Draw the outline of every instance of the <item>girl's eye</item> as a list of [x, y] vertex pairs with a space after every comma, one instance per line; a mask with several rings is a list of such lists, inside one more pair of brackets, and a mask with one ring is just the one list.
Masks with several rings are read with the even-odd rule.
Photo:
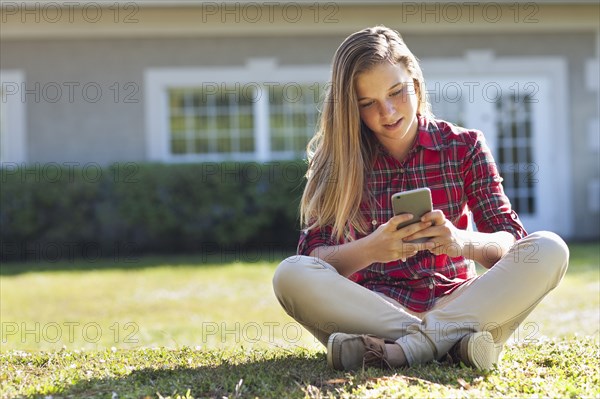
[[404, 88], [401, 89], [392, 93], [391, 96], [397, 96], [401, 94], [404, 90]]
[[371, 102], [365, 103], [360, 104], [361, 109], [362, 108], [366, 108], [370, 107], [373, 103], [372, 100]]

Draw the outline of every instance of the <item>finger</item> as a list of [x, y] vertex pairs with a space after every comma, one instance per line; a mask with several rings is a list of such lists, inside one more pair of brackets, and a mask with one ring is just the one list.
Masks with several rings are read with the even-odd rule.
[[429, 212], [422, 216], [421, 221], [426, 222], [430, 222], [434, 225], [440, 225], [444, 224], [445, 218], [444, 213], [440, 210], [434, 210], [430, 212]]
[[437, 246], [435, 242], [431, 240], [420, 243], [414, 243], [406, 242], [403, 244], [402, 251], [405, 254], [409, 257], [416, 255], [419, 251], [431, 251]]
[[409, 236], [404, 238], [407, 241], [413, 241], [416, 239], [425, 237], [428, 238], [433, 238], [442, 237], [444, 234], [444, 230], [443, 226], [436, 226], [431, 223], [433, 222], [420, 222], [427, 226], [427, 227], [416, 231]]
[[394, 216], [389, 220], [390, 224], [397, 226], [399, 224], [413, 219], [414, 215], [413, 215], [409, 213], [403, 213]]
[[436, 244], [432, 241], [429, 240], [421, 243], [413, 243], [415, 252], [417, 252], [427, 250], [431, 250], [435, 248], [436, 246]]
[[428, 240], [423, 243], [419, 244], [420, 246], [420, 250], [426, 250], [430, 251], [434, 250], [437, 246], [436, 242], [432, 240]]
[[412, 241], [418, 238], [427, 237], [432, 236], [428, 232], [432, 227], [432, 222], [418, 222], [399, 230], [400, 231], [404, 241]]
[[418, 252], [419, 248], [418, 246], [419, 244], [414, 243], [402, 242], [401, 252], [404, 254], [413, 254], [417, 252]]
[[426, 243], [420, 244], [413, 244], [405, 243], [402, 248], [402, 252], [403, 254], [400, 258], [404, 263], [407, 259], [417, 255], [418, 252], [428, 249], [428, 245]]
[[388, 231], [394, 231], [398, 230], [398, 226], [403, 223], [411, 221], [414, 221], [414, 215], [408, 213], [404, 213], [392, 217], [388, 222], [387, 224], [388, 228]]
[[447, 245], [447, 242], [443, 241], [432, 241], [432, 247], [429, 251], [437, 255], [444, 253], [445, 246]]

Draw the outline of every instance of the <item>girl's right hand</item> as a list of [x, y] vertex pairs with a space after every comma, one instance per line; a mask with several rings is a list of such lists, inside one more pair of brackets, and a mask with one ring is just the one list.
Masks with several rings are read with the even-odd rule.
[[435, 245], [433, 242], [415, 243], [404, 242], [403, 239], [419, 231], [428, 228], [433, 224], [430, 221], [426, 222], [418, 222], [402, 228], [398, 230], [397, 227], [400, 223], [413, 219], [411, 214], [403, 214], [392, 217], [384, 224], [380, 225], [374, 232], [364, 238], [367, 242], [367, 247], [374, 262], [386, 263], [400, 259], [404, 261], [408, 258], [415, 255], [418, 251], [433, 249]]

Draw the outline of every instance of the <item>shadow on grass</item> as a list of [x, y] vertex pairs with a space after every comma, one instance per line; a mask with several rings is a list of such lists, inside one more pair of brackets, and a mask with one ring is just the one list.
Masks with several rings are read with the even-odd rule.
[[196, 267], [225, 265], [235, 263], [277, 263], [289, 256], [295, 254], [295, 248], [270, 248], [262, 250], [258, 249], [250, 250], [227, 250], [213, 251], [205, 253], [148, 255], [122, 254], [116, 257], [61, 258], [56, 261], [51, 257], [25, 262], [0, 262], [0, 276], [10, 276], [34, 272], [79, 271], [106, 270], [116, 269], [121, 270], [135, 270], [160, 267], [198, 266]]
[[[444, 385], [448, 389], [456, 389], [479, 378], [484, 374], [468, 369], [464, 369], [435, 364], [408, 369], [385, 370], [371, 369], [352, 372], [338, 372], [327, 368], [325, 354], [287, 354], [275, 359], [245, 359], [238, 365], [225, 360], [219, 365], [179, 367], [161, 369], [150, 367], [136, 370], [121, 378], [97, 378], [78, 382], [53, 397], [96, 397], [141, 398], [149, 396], [156, 397], [158, 393], [163, 396], [190, 395], [195, 398], [204, 397], [218, 398], [261, 397], [275, 398], [337, 396], [344, 392], [348, 394], [360, 386], [364, 386], [368, 389], [380, 382], [392, 383], [400, 391], [416, 388], [428, 393], [428, 387], [432, 384]], [[205, 363], [212, 360], [219, 361], [224, 359], [204, 359]]]
[[[129, 252], [125, 249], [109, 257], [98, 257], [95, 253], [87, 257], [75, 257], [68, 253], [56, 254], [47, 252], [46, 256], [36, 255], [33, 261], [23, 262], [0, 262], [0, 276], [10, 276], [33, 272], [76, 271], [107, 270], [115, 269], [124, 270], [135, 270], [158, 267], [164, 267], [195, 266], [199, 267], [224, 265], [238, 262], [250, 264], [257, 263], [278, 263], [287, 257], [295, 254], [295, 247], [269, 247], [249, 250], [235, 247], [227, 249], [216, 249], [202, 253], [178, 254], [144, 255]], [[589, 242], [585, 243], [568, 243], [571, 251], [571, 268], [576, 270], [589, 269], [597, 270], [597, 266], [600, 261], [600, 242]]]

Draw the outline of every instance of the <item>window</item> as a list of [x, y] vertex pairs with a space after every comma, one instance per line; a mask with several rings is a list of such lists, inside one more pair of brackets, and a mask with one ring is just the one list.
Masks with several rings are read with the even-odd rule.
[[536, 205], [535, 186], [537, 182], [537, 165], [534, 161], [533, 154], [532, 120], [531, 111], [532, 98], [530, 94], [520, 96], [512, 95], [499, 97], [495, 103], [497, 131], [498, 135], [497, 142], [497, 160], [502, 177], [503, 176], [506, 193], [517, 213], [524, 215], [536, 213]]
[[306, 145], [315, 132], [318, 116], [318, 94], [324, 90], [322, 85], [315, 84], [310, 86], [306, 85], [297, 85], [281, 86], [274, 88], [269, 88], [269, 117], [270, 147], [273, 154], [281, 158], [299, 158], [305, 155]]
[[324, 83], [328, 77], [329, 67], [323, 66], [288, 67], [278, 66], [272, 59], [262, 60], [250, 60], [245, 67], [235, 68], [151, 69], [146, 72], [146, 118], [149, 159], [166, 162], [245, 161], [256, 161], [263, 162], [281, 159], [299, 159], [305, 156], [306, 145], [315, 132], [318, 115], [318, 107], [324, 96]]

